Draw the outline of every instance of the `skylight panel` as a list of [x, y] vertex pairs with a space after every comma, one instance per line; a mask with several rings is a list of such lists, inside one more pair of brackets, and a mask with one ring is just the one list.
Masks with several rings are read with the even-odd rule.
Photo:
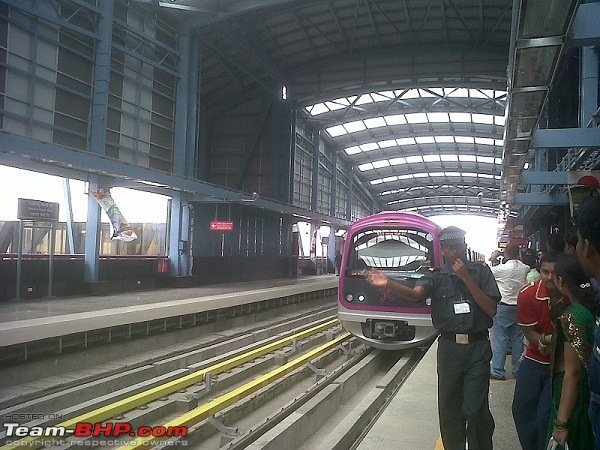
[[367, 128], [375, 128], [382, 127], [386, 126], [386, 123], [383, 117], [377, 117], [375, 118], [365, 119], [364, 122]]
[[385, 92], [379, 92], [371, 94], [374, 102], [390, 101], [393, 97], [393, 93], [389, 91]]
[[496, 146], [501, 146], [501, 148], [504, 144], [504, 143], [503, 139], [496, 139], [495, 138], [494, 143]]
[[357, 146], [351, 146], [353, 147], [349, 147], [344, 150], [345, 151], [347, 155], [354, 155], [360, 153], [361, 153], [361, 149]]
[[392, 139], [390, 140], [379, 141], [378, 143], [380, 148], [385, 148], [392, 147], [397, 145], [397, 143], [395, 139]]
[[346, 129], [341, 125], [337, 125], [332, 127], [326, 129], [326, 131], [331, 135], [329, 136], [335, 137], [343, 135], [347, 133]]
[[468, 143], [472, 144], [475, 142], [474, 137], [470, 136], [455, 136], [455, 141], [458, 143]]
[[419, 91], [420, 97], [424, 98], [428, 97], [427, 98], [435, 97], [433, 96], [435, 95], [429, 92], [424, 89], [419, 89]]
[[472, 98], [479, 98], [484, 99], [493, 98], [493, 91], [491, 90], [486, 90], [470, 89], [469, 92], [469, 96]]
[[449, 122], [449, 118], [448, 113], [440, 112], [437, 112], [433, 113], [427, 113], [427, 116], [430, 122], [440, 123], [445, 123]]
[[481, 156], [477, 156], [477, 162], [489, 164], [493, 164], [495, 162], [495, 158], [493, 157]]
[[457, 122], [461, 123], [462, 122], [472, 122], [471, 115], [470, 113], [449, 113], [451, 123], [452, 122]]
[[415, 143], [415, 139], [413, 138], [400, 138], [396, 140], [397, 144], [401, 146], [414, 145]]
[[393, 115], [385, 116], [384, 119], [388, 125], [398, 125], [407, 124], [406, 119], [404, 115], [402, 114], [398, 114], [400, 115]]
[[467, 162], [476, 162], [476, 157], [475, 155], [465, 154], [460, 154], [462, 155], [458, 155], [460, 161]]
[[375, 142], [371, 142], [373, 143], [366, 143], [359, 146], [360, 149], [364, 152], [371, 151], [379, 148], [378, 144]]
[[470, 96], [470, 90], [466, 88], [459, 88], [455, 89], [446, 96], [451, 97], [458, 98], [456, 97], [463, 98], [469, 98]]
[[402, 175], [395, 177], [399, 180], [411, 179], [413, 178], [413, 174], [404, 174], [406, 175]]
[[375, 161], [372, 163], [373, 167], [377, 169], [390, 166], [390, 164], [388, 160], [378, 160], [380, 161]]
[[411, 164], [414, 163], [422, 163], [423, 161], [422, 157], [417, 155], [418, 156], [408, 156], [405, 158], [407, 163]]
[[445, 175], [448, 177], [461, 177], [461, 173], [459, 172], [445, 172]]
[[491, 124], [495, 123], [494, 122], [494, 116], [490, 114], [472, 114], [472, 118], [474, 123]]
[[494, 175], [490, 174], [480, 173], [479, 176], [481, 178], [493, 179], [494, 177]]
[[426, 113], [410, 113], [412, 114], [407, 114], [405, 115], [407, 122], [411, 124], [422, 123], [426, 123], [428, 122]]
[[418, 89], [410, 89], [402, 95], [401, 98], [406, 99], [411, 99], [420, 98], [419, 91]]
[[455, 141], [453, 136], [436, 136], [434, 140], [438, 143], [454, 143]]
[[355, 104], [358, 105], [373, 103], [373, 100], [370, 94], [362, 94], [358, 99]]
[[358, 169], [363, 172], [366, 171], [374, 169], [373, 164], [371, 163], [366, 163], [358, 165]]
[[505, 120], [506, 120], [505, 116], [494, 116], [494, 123], [497, 125], [501, 126], [505, 126]]
[[343, 125], [343, 127], [348, 131], [346, 132], [351, 133], [361, 131], [366, 129], [366, 127], [363, 121], [361, 120], [357, 121], [349, 122]]
[[324, 103], [319, 103], [317, 104], [307, 108], [308, 112], [309, 111], [310, 115], [315, 116], [325, 113], [329, 112], [329, 108], [327, 108]]
[[476, 137], [475, 139], [475, 143], [485, 145], [495, 145], [495, 140], [490, 138], [480, 138]]
[[477, 173], [469, 172], [464, 172], [462, 173], [463, 177], [468, 177], [477, 178], [478, 176], [478, 174]]
[[393, 158], [389, 159], [390, 164], [393, 165], [397, 165], [406, 164], [406, 159], [403, 157], [396, 157], [398, 158]]
[[440, 96], [440, 97], [444, 97], [445, 95], [445, 89], [443, 88], [431, 88], [430, 91]]
[[384, 181], [381, 179], [375, 179], [370, 181], [370, 184], [373, 185], [381, 184]]
[[345, 108], [348, 106], [346, 105], [341, 104], [336, 101], [329, 101], [324, 104], [332, 111], [333, 111]]
[[458, 161], [458, 155], [448, 154], [441, 154], [440, 157], [441, 161], [454, 162]]
[[435, 140], [433, 136], [422, 136], [420, 137], [416, 137], [415, 139], [416, 143], [421, 144], [428, 144], [435, 143]]
[[430, 176], [429, 173], [415, 173], [413, 174], [414, 178], [426, 178]]
[[396, 176], [389, 176], [391, 177], [386, 177], [382, 179], [382, 182], [386, 183], [396, 181], [400, 178]]
[[431, 172], [428, 174], [432, 177], [445, 177], [445, 172]]
[[440, 156], [438, 155], [423, 155], [423, 160], [426, 162], [440, 162]]

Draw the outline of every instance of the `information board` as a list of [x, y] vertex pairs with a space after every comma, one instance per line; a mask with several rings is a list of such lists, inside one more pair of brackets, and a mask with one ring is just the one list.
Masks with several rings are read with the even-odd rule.
[[38, 200], [19, 198], [18, 201], [18, 212], [17, 217], [21, 220], [44, 221], [57, 222], [59, 219], [59, 203], [42, 201]]

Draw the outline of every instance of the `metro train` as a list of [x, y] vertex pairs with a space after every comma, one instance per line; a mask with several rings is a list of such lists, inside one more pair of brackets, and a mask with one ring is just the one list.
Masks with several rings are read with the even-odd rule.
[[418, 303], [414, 303], [402, 298], [389, 289], [373, 286], [362, 276], [365, 268], [376, 267], [394, 280], [412, 287], [432, 267], [439, 267], [442, 263], [442, 255], [438, 235], [439, 227], [433, 222], [417, 214], [405, 212], [383, 212], [355, 221], [348, 230], [343, 252], [339, 278], [338, 301], [338, 318], [345, 329], [373, 347], [389, 350], [393, 350], [412, 347], [434, 338], [438, 332], [432, 327], [430, 298]]

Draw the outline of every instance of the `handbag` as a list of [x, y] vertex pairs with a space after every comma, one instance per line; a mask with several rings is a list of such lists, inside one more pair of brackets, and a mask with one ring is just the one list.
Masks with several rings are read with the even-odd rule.
[[[559, 445], [561, 445], [552, 437], [551, 436], [546, 449], [547, 450], [557, 450]], [[569, 447], [567, 442], [565, 442], [564, 450], [569, 450]]]

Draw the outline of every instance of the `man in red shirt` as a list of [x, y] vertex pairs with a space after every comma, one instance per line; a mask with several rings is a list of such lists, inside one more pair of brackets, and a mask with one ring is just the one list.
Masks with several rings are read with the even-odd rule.
[[518, 436], [523, 450], [546, 450], [546, 439], [549, 423], [551, 407], [550, 374], [550, 342], [553, 330], [553, 324], [548, 316], [549, 310], [560, 301], [566, 302], [570, 301], [561, 294], [554, 282], [555, 278], [554, 266], [556, 261], [561, 255], [557, 253], [544, 253], [540, 263], [541, 279], [523, 287], [518, 294], [517, 308], [518, 324], [522, 327], [528, 342], [524, 357], [518, 372], [512, 407], [512, 412]]

